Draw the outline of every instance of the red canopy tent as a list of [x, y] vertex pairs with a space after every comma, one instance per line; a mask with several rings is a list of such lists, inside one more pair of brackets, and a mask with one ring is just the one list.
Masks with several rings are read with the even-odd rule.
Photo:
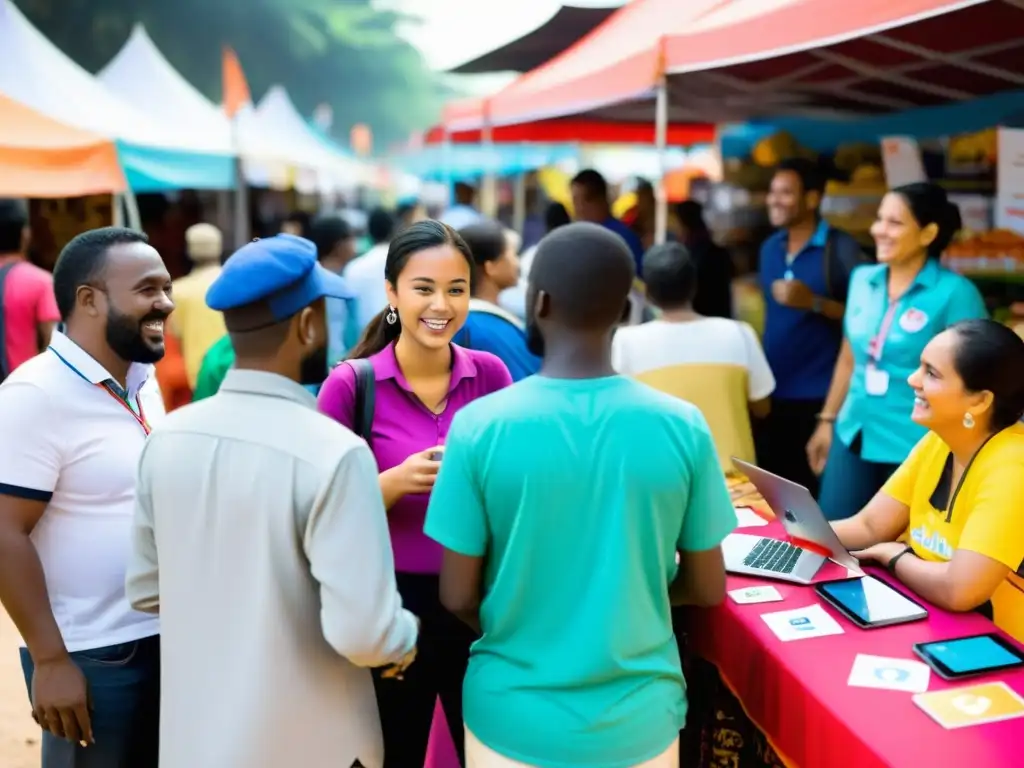
[[[449, 71], [460, 74], [511, 71], [526, 72], [544, 64], [585, 37], [616, 13], [621, 3], [613, 7], [589, 7], [563, 6], [544, 24], [518, 39]], [[492, 130], [490, 138], [495, 143], [537, 142], [542, 143], [580, 142], [585, 143], [654, 143], [655, 135], [653, 121], [625, 122], [602, 120], [542, 120], [503, 125]], [[441, 124], [428, 131], [422, 139], [426, 144], [436, 144], [446, 140], [459, 144], [476, 144], [485, 140], [484, 132], [480, 128], [486, 121], [488, 98], [471, 98], [446, 105]], [[667, 144], [681, 146], [711, 142], [714, 138], [714, 125], [709, 123], [683, 124], [669, 126]], [[449, 130], [454, 126], [467, 122], [473, 126], [470, 130]]]
[[[567, 143], [571, 142], [592, 143], [651, 144], [655, 141], [654, 122], [608, 122], [580, 119], [567, 118], [547, 120], [495, 127], [491, 132], [491, 141], [498, 143], [534, 142], [539, 143]], [[713, 142], [715, 137], [715, 127], [710, 124], [670, 124], [667, 134], [667, 145], [684, 146]], [[446, 133], [443, 126], [435, 126], [424, 135], [424, 143], [437, 144], [447, 140], [457, 144], [477, 144], [485, 140], [484, 131], [479, 129]]]
[[[493, 127], [574, 115], [625, 122], [653, 122], [652, 103], [663, 73], [666, 78], [669, 121], [726, 122], [780, 114], [877, 113], [958, 101], [1024, 87], [1024, 3], [1019, 0], [859, 0], [854, 4], [833, 0], [634, 0], [563, 54], [515, 81], [488, 101], [486, 116]], [[455, 107], [445, 115], [448, 129], [458, 131], [482, 127], [484, 111]]]

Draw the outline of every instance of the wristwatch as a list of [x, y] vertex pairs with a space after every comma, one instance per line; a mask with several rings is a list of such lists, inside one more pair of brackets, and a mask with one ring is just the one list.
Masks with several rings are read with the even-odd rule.
[[815, 313], [821, 314], [823, 311], [823, 299], [817, 296], [813, 296], [811, 304], [811, 311]]

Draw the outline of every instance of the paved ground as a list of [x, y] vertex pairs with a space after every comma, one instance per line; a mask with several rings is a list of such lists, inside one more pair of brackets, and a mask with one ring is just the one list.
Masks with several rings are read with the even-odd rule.
[[0, 608], [0, 768], [38, 768], [40, 763], [39, 752], [39, 729], [31, 719], [18, 654], [20, 637], [6, 613]]

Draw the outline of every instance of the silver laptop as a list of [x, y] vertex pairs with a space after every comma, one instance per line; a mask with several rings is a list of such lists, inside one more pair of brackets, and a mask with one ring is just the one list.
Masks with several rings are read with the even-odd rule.
[[[789, 536], [816, 544], [831, 553], [830, 559], [858, 575], [863, 575], [859, 561], [844, 548], [810, 492], [804, 487], [734, 457], [732, 462], [753, 484], [769, 504]], [[758, 576], [805, 584], [810, 583], [826, 560], [822, 555], [805, 550], [783, 541], [741, 533], [732, 533], [722, 544], [726, 570], [733, 573]]]

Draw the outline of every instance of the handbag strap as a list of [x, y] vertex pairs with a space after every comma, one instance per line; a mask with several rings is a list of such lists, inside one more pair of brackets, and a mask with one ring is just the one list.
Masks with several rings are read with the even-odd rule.
[[10, 272], [19, 262], [16, 261], [0, 266], [0, 382], [7, 378], [11, 371], [7, 355], [5, 317], [4, 304], [4, 288], [7, 277]]
[[353, 432], [369, 444], [371, 443], [372, 430], [375, 408], [375, 376], [372, 363], [366, 359], [355, 359], [344, 362], [355, 372], [355, 394], [353, 408]]

